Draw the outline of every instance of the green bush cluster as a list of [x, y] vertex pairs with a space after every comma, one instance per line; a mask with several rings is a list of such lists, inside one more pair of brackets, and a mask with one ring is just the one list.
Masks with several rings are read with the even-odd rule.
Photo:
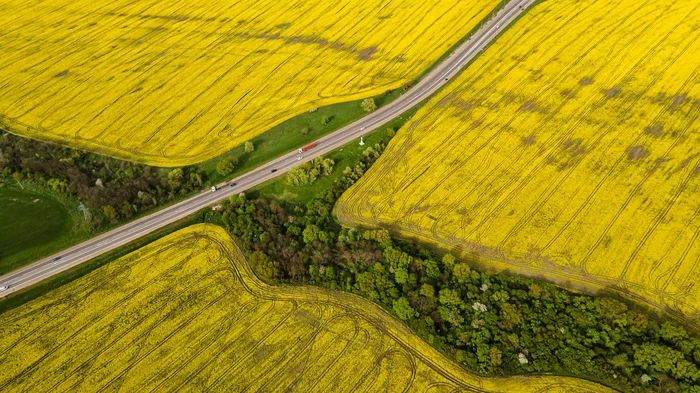
[[304, 206], [263, 198], [252, 200], [236, 197], [225, 203], [221, 218], [228, 231], [239, 239], [259, 276], [268, 282], [313, 285], [355, 293], [381, 305], [402, 320], [423, 338], [471, 371], [486, 375], [508, 375], [538, 373], [551, 373], [577, 376], [598, 381], [627, 392], [699, 392], [700, 340], [670, 321], [660, 321], [613, 298], [591, 296], [572, 292], [554, 285], [527, 278], [482, 272], [449, 254], [441, 255], [411, 243], [393, 239], [387, 230], [361, 230], [341, 228], [330, 213], [338, 197], [364, 173], [384, 149], [385, 141], [371, 148], [355, 166], [346, 168], [343, 176], [328, 190]]
[[86, 204], [90, 212], [91, 227], [97, 228], [127, 219], [167, 202], [202, 188], [206, 181], [205, 175], [195, 168], [189, 167], [165, 170], [144, 165], [115, 159], [52, 144], [19, 137], [0, 131], [0, 177], [7, 179], [33, 183], [59, 192], [77, 197]]
[[286, 176], [286, 182], [291, 185], [300, 185], [313, 184], [320, 176], [327, 176], [332, 173], [335, 163], [333, 159], [320, 157], [317, 157], [312, 160], [290, 168]]

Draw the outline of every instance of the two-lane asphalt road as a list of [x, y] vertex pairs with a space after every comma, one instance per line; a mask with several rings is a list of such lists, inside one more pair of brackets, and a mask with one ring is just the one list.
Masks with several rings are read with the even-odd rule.
[[[319, 140], [316, 146], [303, 154], [303, 160], [298, 160], [299, 155], [295, 150], [253, 170], [225, 184], [218, 185], [219, 189], [214, 192], [210, 190], [117, 228], [49, 257], [0, 277], [0, 287], [7, 286], [6, 290], [0, 292], [0, 297], [10, 294], [130, 242], [213, 204], [286, 172], [289, 168], [328, 152], [352, 141], [380, 127], [421, 102], [445, 84], [492, 41], [499, 33], [531, 5], [534, 0], [512, 0], [472, 37], [458, 48], [419, 82], [396, 100], [359, 120]], [[237, 183], [232, 188], [229, 183]]]

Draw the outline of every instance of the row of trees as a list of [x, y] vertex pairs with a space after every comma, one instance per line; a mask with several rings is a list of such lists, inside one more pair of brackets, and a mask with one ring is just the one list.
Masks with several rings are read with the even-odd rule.
[[[188, 167], [169, 169], [157, 168], [63, 147], [55, 144], [18, 137], [0, 130], [0, 178], [31, 182], [57, 192], [73, 195], [85, 203], [90, 212], [89, 219], [92, 227], [97, 228], [129, 218], [162, 204], [203, 188], [207, 180], [206, 175], [195, 167]], [[217, 164], [216, 171], [223, 176], [231, 174], [239, 163], [238, 158], [221, 159]], [[249, 141], [244, 144], [244, 151], [249, 154], [255, 151], [254, 143]]]
[[96, 228], [128, 218], [166, 202], [203, 188], [206, 181], [204, 174], [197, 169], [192, 167], [169, 169], [156, 168], [62, 147], [58, 145], [22, 138], [0, 131], [0, 176], [5, 178], [31, 182], [55, 191], [75, 196], [85, 203], [91, 213], [90, 224]]
[[439, 255], [414, 244], [393, 239], [386, 230], [361, 230], [341, 228], [330, 214], [341, 193], [360, 178], [386, 146], [385, 141], [368, 149], [363, 159], [353, 167], [345, 168], [344, 175], [328, 190], [304, 206], [263, 198], [248, 201], [243, 195], [231, 198], [220, 213], [222, 221], [230, 233], [238, 238], [249, 256], [249, 261], [260, 278], [271, 283], [308, 284], [355, 293], [381, 305], [405, 322], [420, 336], [470, 370], [487, 375], [504, 375], [538, 373], [558, 373], [596, 380], [629, 392], [700, 392], [700, 340], [672, 322], [658, 320], [613, 298], [588, 296], [531, 279], [482, 272], [449, 254]]
[[317, 180], [320, 176], [327, 176], [332, 173], [335, 163], [333, 159], [320, 157], [315, 158], [312, 160], [290, 168], [286, 176], [286, 182], [291, 185], [300, 185], [311, 184]]
[[[240, 160], [238, 157], [229, 157], [231, 158], [221, 159], [217, 162], [216, 169], [217, 173], [222, 176], [227, 176], [233, 173]], [[244, 145], [244, 152], [249, 154], [255, 151], [255, 144], [251, 141], [247, 141]]]

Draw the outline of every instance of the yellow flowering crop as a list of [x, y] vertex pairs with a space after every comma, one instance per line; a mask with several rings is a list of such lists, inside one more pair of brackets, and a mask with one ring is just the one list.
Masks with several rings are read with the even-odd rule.
[[231, 239], [222, 228], [211, 225], [196, 225], [174, 233], [23, 306], [3, 314], [0, 322], [0, 392], [151, 391], [194, 391], [403, 392], [408, 391], [431, 392], [477, 391], [488, 392], [604, 392], [609, 390], [587, 381], [553, 376], [488, 379], [466, 373], [379, 308], [356, 296], [304, 287], [269, 287], [257, 280]]
[[493, 267], [596, 288], [609, 287], [655, 306], [674, 309], [693, 322], [697, 320], [700, 302], [700, 131], [700, 3], [696, 0], [556, 0], [538, 4], [501, 37], [455, 81], [433, 99], [397, 135], [375, 167], [340, 199], [338, 214], [349, 223], [386, 226], [408, 237], [414, 237], [483, 257], [483, 263]]
[[123, 0], [51, 0], [43, 1], [7, 0], [0, 7], [4, 17], [0, 29], [0, 124], [28, 137], [54, 141], [134, 161], [163, 166], [192, 164], [215, 157], [293, 116], [320, 106], [376, 95], [398, 87], [416, 77], [482, 20], [501, 0], [419, 0], [267, 1], [251, 0], [231, 1], [193, 0], [173, 2], [154, 0], [131, 2]]

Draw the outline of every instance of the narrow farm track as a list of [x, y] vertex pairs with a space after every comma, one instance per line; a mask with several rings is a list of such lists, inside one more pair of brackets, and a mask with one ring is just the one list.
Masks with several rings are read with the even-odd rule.
[[299, 155], [295, 150], [261, 166], [233, 180], [236, 185], [230, 188], [227, 184], [219, 184], [220, 189], [215, 192], [207, 191], [174, 205], [127, 224], [56, 254], [0, 277], [0, 286], [9, 286], [8, 290], [1, 292], [0, 297], [8, 295], [119, 247], [229, 197], [284, 173], [291, 167], [312, 159], [358, 139], [362, 136], [382, 126], [423, 101], [443, 86], [474, 58], [511, 23], [532, 4], [534, 0], [512, 0], [466, 42], [458, 48], [411, 89], [391, 103], [355, 122], [319, 140], [316, 147], [304, 154], [302, 162], [297, 160]]

